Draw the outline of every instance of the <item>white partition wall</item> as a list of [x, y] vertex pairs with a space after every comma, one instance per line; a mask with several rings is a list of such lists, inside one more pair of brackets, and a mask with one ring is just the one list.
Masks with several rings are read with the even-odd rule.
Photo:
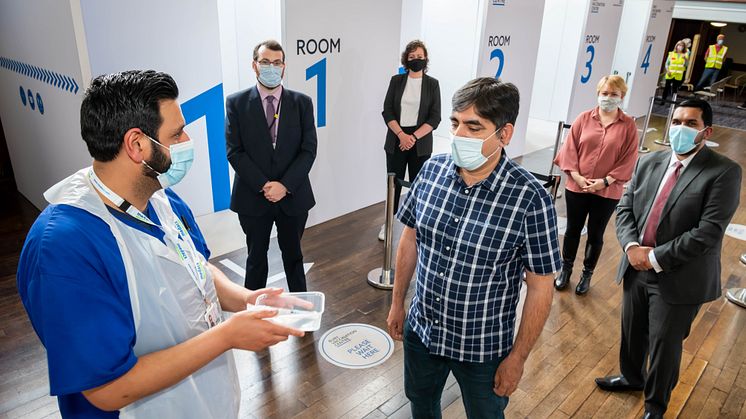
[[571, 122], [582, 112], [597, 105], [597, 96], [596, 87], [599, 80], [604, 76], [611, 74], [612, 63], [624, 4], [624, 0], [615, 0], [597, 1], [590, 1], [587, 7], [586, 19], [580, 42], [572, 91], [566, 121]]
[[588, 6], [590, 0], [552, 0], [546, 2], [542, 20], [541, 33], [535, 70], [535, 80], [531, 100], [530, 117], [554, 122], [566, 119], [576, 71], [577, 57]]
[[476, 76], [481, 77], [493, 77], [515, 84], [520, 92], [520, 110], [511, 142], [506, 150], [509, 156], [519, 156], [523, 154], [528, 117], [535, 72], [526, 70], [535, 68], [542, 21], [542, 13], [544, 6], [544, 0], [499, 1], [491, 0], [481, 0], [480, 8], [481, 20]]
[[612, 74], [612, 65], [622, 13], [626, 3], [624, 0], [553, 0], [548, 1], [543, 16], [543, 22], [536, 69], [536, 77], [531, 104], [531, 117], [546, 120], [572, 122], [578, 114], [596, 105], [596, 85], [601, 76]]
[[622, 76], [628, 78], [629, 91], [625, 100], [625, 109], [630, 116], [639, 117], [644, 116], [648, 110], [650, 98], [654, 95], [659, 78], [659, 71], [666, 52], [665, 48], [672, 17], [675, 0], [626, 0], [613, 67]]
[[400, 39], [401, 0], [382, 0], [374, 2], [352, 2], [344, 0], [284, 0], [282, 4], [283, 42], [287, 63], [285, 84], [288, 88], [308, 94], [313, 100], [318, 137], [318, 154], [310, 177], [318, 203], [309, 215], [308, 225], [319, 223], [381, 201], [385, 195], [385, 163], [383, 146], [386, 130], [381, 114], [385, 94], [391, 76], [396, 73]]
[[468, 81], [473, 78], [476, 73], [476, 53], [478, 46], [479, 25], [477, 24], [479, 16], [479, 0], [428, 0], [423, 2], [422, 15], [422, 37], [429, 49], [429, 74], [438, 79], [441, 91], [441, 108], [442, 116], [441, 124], [435, 132], [434, 153], [450, 152], [450, 126], [448, 122], [451, 112], [451, 102], [454, 92]]
[[42, 195], [45, 190], [71, 173], [72, 169], [90, 164], [91, 159], [80, 136], [79, 109], [87, 79], [81, 64], [81, 57], [76, 40], [76, 25], [80, 25], [79, 16], [75, 14], [69, 2], [6, 1], [2, 2], [0, 17], [0, 91], [4, 92], [0, 99], [0, 114], [18, 190], [38, 208], [46, 207], [46, 203]]
[[[96, 75], [132, 69], [153, 69], [170, 73], [179, 85], [180, 93], [179, 101], [188, 124], [186, 130], [195, 142], [195, 162], [186, 178], [173, 188], [189, 203], [196, 216], [228, 208], [230, 196], [228, 166], [224, 143], [224, 107], [217, 3], [197, 0], [160, 0], [156, 2], [141, 0], [122, 2], [103, 2], [96, 0], [81, 0], [92, 75]], [[163, 24], [169, 20], [174, 24]]]

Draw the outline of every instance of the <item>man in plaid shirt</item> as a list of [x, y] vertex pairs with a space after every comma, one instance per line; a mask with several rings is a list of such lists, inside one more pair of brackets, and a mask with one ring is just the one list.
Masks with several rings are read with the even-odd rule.
[[[449, 371], [453, 373], [459, 384], [468, 418], [500, 418], [523, 373], [524, 364], [544, 325], [551, 307], [553, 288], [553, 275], [561, 266], [557, 234], [555, 209], [548, 193], [530, 173], [507, 157], [502, 150], [510, 142], [519, 108], [519, 91], [514, 85], [489, 78], [479, 78], [469, 82], [455, 93], [452, 102], [451, 130], [453, 137], [452, 154], [435, 156], [426, 162], [397, 214], [404, 227], [397, 253], [392, 306], [387, 321], [392, 338], [404, 341], [405, 365], [405, 392], [410, 401], [413, 418], [441, 418], [440, 399]], [[514, 343], [516, 311], [524, 272], [527, 290], [520, 328]], [[405, 297], [416, 267], [416, 289], [405, 323]]]

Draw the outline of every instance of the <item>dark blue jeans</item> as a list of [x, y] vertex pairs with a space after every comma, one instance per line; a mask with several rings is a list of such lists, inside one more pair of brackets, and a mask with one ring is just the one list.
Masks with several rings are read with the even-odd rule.
[[695, 91], [701, 91], [705, 87], [709, 86], [716, 82], [719, 74], [720, 69], [712, 68], [705, 68], [703, 73], [700, 79], [695, 88]]
[[504, 418], [504, 410], [508, 403], [508, 398], [497, 396], [493, 390], [495, 373], [502, 359], [481, 363], [461, 362], [430, 354], [428, 348], [424, 346], [417, 334], [413, 332], [405, 319], [403, 342], [404, 346], [405, 393], [411, 404], [412, 415], [414, 419], [438, 419], [442, 418], [440, 403], [442, 394], [449, 372], [453, 373], [459, 385], [466, 414], [469, 419], [481, 418], [500, 419]]

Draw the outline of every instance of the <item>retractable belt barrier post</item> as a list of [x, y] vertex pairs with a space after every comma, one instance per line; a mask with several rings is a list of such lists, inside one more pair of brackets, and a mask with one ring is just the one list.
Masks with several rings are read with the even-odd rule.
[[[554, 146], [553, 155], [550, 163], [549, 178], [552, 178], [552, 183], [550, 192], [554, 202], [560, 195], [559, 188], [561, 181], [561, 175], [555, 175], [554, 170], [555, 166], [554, 161], [559, 151], [562, 140], [562, 136], [565, 129], [570, 129], [572, 125], [567, 124], [563, 121], [559, 121]], [[550, 179], [541, 179], [541, 175], [533, 174], [538, 178], [546, 182]], [[550, 185], [548, 183], [544, 186]]]
[[389, 290], [393, 289], [394, 283], [394, 270], [392, 266], [393, 252], [393, 232], [395, 181], [404, 187], [410, 187], [410, 183], [395, 178], [395, 173], [387, 173], [387, 190], [384, 247], [384, 259], [382, 268], [376, 268], [370, 271], [367, 276], [367, 282], [372, 286], [381, 289]]
[[645, 138], [646, 138], [651, 116], [654, 103], [655, 99], [656, 99], [654, 95], [650, 99], [649, 109], [645, 117], [645, 119], [642, 136], [640, 137], [639, 152], [642, 153], [647, 153], [651, 150], [649, 148], [644, 146]]
[[670, 104], [670, 107], [664, 130], [663, 137], [664, 138], [660, 139], [654, 140], [655, 143], [666, 146], [670, 146], [670, 142], [668, 140], [668, 135], [674, 110], [677, 103], [677, 92], [674, 92], [671, 100], [664, 99], [664, 102]]

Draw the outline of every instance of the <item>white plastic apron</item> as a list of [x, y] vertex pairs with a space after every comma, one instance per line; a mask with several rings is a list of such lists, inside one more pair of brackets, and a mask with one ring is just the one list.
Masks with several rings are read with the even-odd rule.
[[[50, 204], [67, 204], [84, 210], [100, 218], [109, 225], [118, 245], [125, 267], [136, 333], [135, 355], [140, 356], [176, 345], [207, 330], [207, 323], [204, 318], [206, 306], [200, 291], [174, 250], [148, 234], [132, 228], [113, 217], [89, 182], [87, 175], [90, 168], [86, 168], [63, 180], [43, 194]], [[240, 390], [233, 354], [228, 351], [177, 384], [136, 402], [122, 409], [120, 417], [127, 418], [237, 418], [240, 401]], [[164, 192], [158, 190], [149, 201], [166, 231], [173, 233], [167, 226], [172, 226], [177, 219]], [[204, 290], [209, 300], [217, 303], [217, 294], [209, 271]], [[197, 252], [198, 257], [205, 263], [203, 256]], [[188, 233], [185, 240], [192, 241]]]

